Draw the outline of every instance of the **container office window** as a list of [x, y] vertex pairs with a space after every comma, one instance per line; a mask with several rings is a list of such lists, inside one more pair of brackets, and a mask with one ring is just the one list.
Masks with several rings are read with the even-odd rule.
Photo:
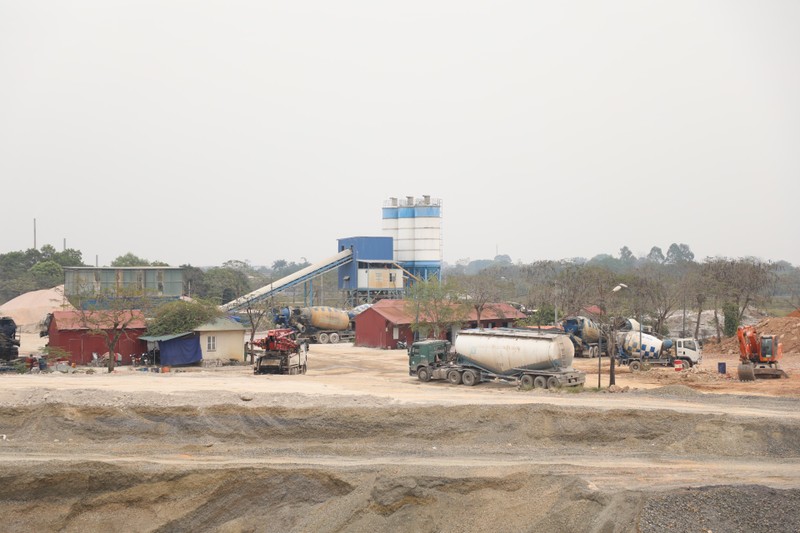
[[216, 337], [214, 336], [207, 336], [207, 350], [208, 352], [212, 352], [216, 351]]

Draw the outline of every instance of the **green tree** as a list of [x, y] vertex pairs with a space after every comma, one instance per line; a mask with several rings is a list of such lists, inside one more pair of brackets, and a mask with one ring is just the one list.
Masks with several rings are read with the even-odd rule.
[[247, 275], [240, 270], [222, 267], [214, 267], [205, 272], [204, 278], [207, 288], [207, 292], [206, 297], [218, 304], [225, 304], [247, 293], [251, 290], [249, 281]]
[[37, 287], [41, 289], [50, 288], [60, 285], [64, 283], [64, 271], [61, 265], [52, 260], [48, 260], [35, 264], [29, 271], [35, 281]]
[[690, 262], [694, 260], [694, 254], [688, 245], [683, 243], [678, 244], [673, 242], [668, 249], [665, 259], [665, 263], [674, 264], [685, 262]]
[[147, 259], [141, 258], [137, 256], [130, 252], [126, 254], [118, 257], [111, 262], [111, 266], [116, 267], [126, 267], [147, 266], [151, 266], [151, 264]]
[[202, 325], [224, 315], [214, 303], [201, 300], [187, 301], [177, 300], [163, 304], [156, 309], [153, 318], [148, 322], [147, 331], [149, 335], [168, 335], [189, 332]]
[[412, 331], [421, 335], [431, 333], [434, 338], [441, 338], [441, 334], [449, 328], [464, 322], [468, 316], [468, 308], [458, 300], [456, 287], [447, 282], [441, 282], [435, 277], [425, 281], [420, 281], [413, 284], [407, 291], [405, 310], [408, 313], [416, 318], [411, 326]]
[[731, 337], [736, 335], [737, 329], [740, 323], [739, 318], [738, 306], [734, 303], [730, 302], [726, 302], [723, 306], [722, 310], [724, 319], [723, 331], [726, 337]]

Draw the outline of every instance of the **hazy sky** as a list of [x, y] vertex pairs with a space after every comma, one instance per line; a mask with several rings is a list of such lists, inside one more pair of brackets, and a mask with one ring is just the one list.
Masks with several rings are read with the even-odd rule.
[[800, 263], [800, 11], [799, 1], [412, 1], [62, 1], [0, 0], [0, 174], [3, 186], [1, 253], [33, 246], [33, 219], [37, 219], [37, 243], [81, 249], [88, 263], [106, 264], [126, 252], [172, 264], [216, 265], [233, 258], [269, 265], [277, 259], [318, 261], [335, 253], [337, 238], [381, 234], [381, 207], [387, 198], [429, 195], [443, 200], [444, 261], [490, 258], [499, 252], [521, 262], [613, 253], [626, 244], [637, 256], [675, 242], [688, 244], [699, 260], [707, 256], [750, 256]]

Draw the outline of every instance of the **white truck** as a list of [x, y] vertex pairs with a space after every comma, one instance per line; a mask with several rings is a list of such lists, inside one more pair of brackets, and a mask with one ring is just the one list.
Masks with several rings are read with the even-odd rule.
[[630, 321], [637, 328], [626, 332], [620, 332], [617, 337], [618, 349], [616, 356], [620, 364], [626, 365], [633, 371], [639, 370], [646, 364], [655, 365], [674, 366], [676, 361], [680, 361], [684, 368], [689, 368], [702, 362], [702, 351], [697, 341], [693, 338], [661, 339], [653, 335], [642, 332], [640, 326], [634, 321]]

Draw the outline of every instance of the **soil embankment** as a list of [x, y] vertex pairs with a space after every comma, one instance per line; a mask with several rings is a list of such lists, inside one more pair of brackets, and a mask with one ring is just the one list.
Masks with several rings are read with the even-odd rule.
[[700, 393], [706, 377], [682, 381], [672, 368], [637, 375], [621, 371], [619, 378], [632, 388], [628, 393], [522, 391], [500, 383], [469, 387], [420, 382], [408, 376], [404, 354], [340, 346], [312, 347], [312, 368], [304, 376], [253, 376], [245, 366], [160, 374], [120, 370], [116, 374], [0, 375], [0, 513], [3, 531], [469, 531], [672, 532], [723, 531], [800, 531], [800, 400], [792, 394], [795, 376], [764, 388], [752, 383], [738, 395], [734, 381], [722, 380], [715, 394]]

